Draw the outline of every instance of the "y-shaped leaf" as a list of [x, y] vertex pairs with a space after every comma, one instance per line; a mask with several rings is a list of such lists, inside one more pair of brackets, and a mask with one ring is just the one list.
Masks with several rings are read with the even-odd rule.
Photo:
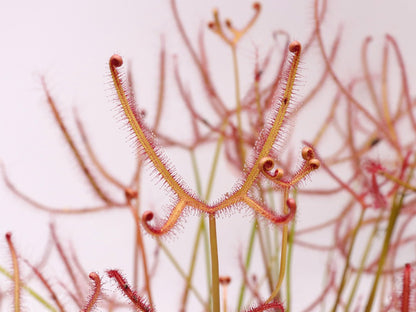
[[163, 181], [175, 194], [176, 200], [168, 218], [159, 228], [148, 224], [153, 218], [153, 213], [147, 211], [142, 218], [147, 230], [154, 234], [161, 235], [170, 231], [177, 222], [186, 207], [191, 207], [204, 213], [213, 214], [241, 203], [245, 203], [257, 213], [276, 224], [287, 223], [293, 218], [296, 209], [292, 209], [285, 215], [277, 215], [250, 195], [250, 190], [262, 171], [263, 159], [271, 154], [276, 142], [281, 137], [281, 130], [287, 120], [292, 93], [301, 52], [301, 46], [299, 42], [295, 41], [289, 45], [289, 50], [293, 55], [286, 76], [286, 84], [281, 93], [275, 95], [276, 99], [269, 118], [255, 145], [254, 156], [246, 163], [244, 177], [237, 185], [234, 190], [217, 203], [212, 205], [205, 203], [187, 188], [182, 180], [174, 171], [157, 145], [151, 132], [145, 125], [142, 117], [137, 110], [133, 98], [129, 95], [129, 91], [117, 69], [124, 63], [120, 55], [114, 55], [110, 58], [109, 65], [113, 81], [122, 110], [127, 118], [128, 124], [133, 131], [138, 140], [142, 154], [148, 159], [160, 176]]

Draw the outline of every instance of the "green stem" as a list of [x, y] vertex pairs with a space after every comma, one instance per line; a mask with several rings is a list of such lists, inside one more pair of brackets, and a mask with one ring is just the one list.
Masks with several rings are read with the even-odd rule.
[[[236, 110], [237, 126], [238, 142], [237, 146], [238, 152], [242, 166], [245, 162], [246, 157], [245, 152], [243, 134], [241, 113], [242, 109], [241, 105], [240, 90], [239, 69], [237, 56], [236, 45], [231, 45], [232, 56], [234, 72], [235, 90]], [[256, 233], [256, 228], [258, 224], [257, 219], [253, 224], [251, 229], [249, 241], [249, 245], [248, 250], [246, 255], [245, 264], [246, 269], [248, 269], [251, 261], [253, 250], [254, 241]], [[244, 294], [246, 286], [244, 282], [242, 282], [238, 301], [238, 310], [240, 310], [243, 302]]]
[[347, 278], [347, 274], [350, 267], [350, 262], [352, 253], [359, 230], [361, 227], [363, 219], [365, 212], [365, 208], [362, 208], [358, 222], [354, 230], [351, 238], [351, 242], [349, 248], [343, 272], [341, 282], [338, 290], [336, 299], [331, 312], [335, 312], [339, 304], [339, 302], [341, 298], [342, 293], [346, 284]]
[[220, 312], [220, 305], [219, 284], [219, 273], [218, 252], [217, 239], [216, 226], [216, 222], [215, 215], [209, 215], [209, 228], [210, 244], [211, 264], [212, 286], [212, 312]]
[[[169, 250], [162, 242], [157, 236], [155, 238], [158, 244], [161, 248], [162, 250], [174, 266], [175, 268], [184, 280], [188, 279], [187, 278], [187, 275], [178, 262]], [[199, 302], [205, 307], [207, 306], [202, 296], [192, 284], [189, 285], [189, 286], [191, 290], [195, 295]]]
[[380, 212], [375, 224], [375, 225], [366, 245], [363, 256], [362, 257], [359, 268], [355, 278], [353, 286], [345, 308], [345, 312], [348, 312], [352, 303], [354, 297], [359, 284], [360, 279], [362, 274], [364, 270], [365, 264], [367, 260], [375, 237], [379, 229], [379, 225], [383, 215], [383, 211], [384, 210], [380, 209]]
[[[58, 311], [40, 295], [38, 293], [28, 286], [22, 283], [21, 285], [24, 290], [26, 291], [35, 299], [46, 308], [51, 311], [56, 312]], [[6, 269], [0, 266], [0, 273], [11, 279], [13, 279], [13, 274], [9, 273]]]
[[141, 230], [139, 225], [137, 225], [137, 241], [140, 247], [141, 251], [142, 259], [143, 269], [145, 280], [145, 286], [147, 293], [149, 302], [152, 307], [153, 305], [153, 300], [151, 288], [151, 279], [149, 274], [149, 270], [147, 260], [146, 252], [142, 235]]
[[[406, 187], [404, 187], [399, 199], [397, 201], [398, 190], [395, 194], [393, 198], [393, 204], [390, 215], [387, 229], [380, 257], [376, 274], [368, 300], [366, 306], [365, 312], [370, 312], [372, 308], [374, 301], [380, 277], [386, 261], [389, 248], [390, 242], [396, 222], [401, 210], [406, 192]], [[412, 178], [413, 174], [415, 168], [413, 163], [406, 182], [409, 183]]]
[[[257, 219], [255, 220], [259, 243], [263, 264], [265, 269], [265, 273], [269, 288], [271, 293], [273, 290], [273, 281], [272, 264], [270, 251], [272, 251], [269, 238], [267, 230], [262, 230], [262, 226]], [[259, 181], [258, 186], [261, 201], [265, 203], [265, 193]], [[266, 247], [267, 242], [268, 246]]]
[[291, 270], [293, 245], [295, 232], [295, 222], [292, 222], [289, 234], [288, 241], [288, 251], [286, 275], [286, 312], [290, 312], [291, 302]]
[[242, 125], [241, 112], [242, 110], [240, 96], [240, 90], [239, 75], [237, 55], [236, 51], [236, 47], [237, 46], [233, 45], [231, 51], [232, 49], [232, 55], [234, 71], [235, 88], [236, 106], [237, 127], [238, 139], [238, 149], [240, 157], [241, 163], [242, 164], [244, 164], [245, 160], [245, 153], [243, 136]]
[[198, 167], [196, 158], [194, 149], [190, 151], [192, 165], [193, 171], [195, 177], [195, 181], [197, 192], [200, 196], [202, 193], [202, 187], [201, 180]]
[[205, 256], [205, 260], [207, 279], [207, 287], [209, 302], [208, 306], [210, 306], [211, 300], [210, 292], [212, 283], [211, 280], [211, 271], [210, 258], [210, 254], [209, 237], [206, 228], [205, 219], [203, 224], [204, 228], [203, 235], [204, 248]]
[[[291, 302], [291, 270], [293, 245], [295, 232], [295, 222], [292, 222], [289, 234], [288, 241], [288, 255], [287, 259], [288, 263], [287, 262], [286, 279], [286, 291], [287, 295], [286, 302], [286, 307], [287, 311], [285, 312], [290, 312]], [[293, 197], [297, 202], [297, 190], [296, 187], [293, 191]]]
[[[374, 279], [371, 291], [366, 306], [365, 312], [370, 312], [372, 308], [374, 301], [380, 277], [385, 264], [389, 248], [390, 242], [396, 222], [401, 210], [406, 192], [406, 188], [404, 188], [397, 202], [397, 196], [398, 192], [396, 192], [393, 198], [393, 204], [390, 215], [387, 229], [381, 253], [375, 278]], [[409, 183], [413, 175], [414, 169], [414, 165], [410, 171], [406, 182]]]
[[[135, 242], [133, 260], [134, 287], [137, 288], [138, 281], [138, 277], [139, 251], [142, 257], [142, 262], [145, 282], [145, 286], [147, 293], [149, 302], [152, 307], [153, 305], [153, 300], [151, 288], [151, 278], [150, 280], [146, 251], [142, 235], [140, 224], [140, 219], [139, 215], [140, 211], [140, 203], [141, 195], [138, 191], [138, 195], [134, 205], [130, 203], [132, 214], [133, 212], [135, 223]], [[141, 190], [140, 189], [141, 171], [143, 163], [144, 162], [140, 160], [138, 164], [136, 186], [137, 184], [137, 190]]]
[[202, 234], [205, 229], [204, 219], [202, 216], [199, 224], [197, 233], [193, 246], [190, 266], [189, 269], [186, 280], [186, 284], [184, 293], [182, 299], [182, 308], [184, 312], [185, 310], [186, 304], [193, 275], [195, 267], [197, 256], [198, 249]]
[[[280, 261], [280, 267], [278, 279], [275, 287], [269, 298], [267, 299], [266, 303], [268, 303], [275, 299], [279, 297], [280, 293], [280, 289], [283, 283], [286, 271], [287, 259], [287, 253], [288, 231], [288, 226], [286, 223], [283, 227], [282, 232], [281, 254]], [[283, 194], [283, 212], [288, 213], [287, 201], [289, 194], [289, 189], [284, 189]]]
[[[191, 259], [184, 292], [182, 298], [182, 310], [185, 311], [189, 293], [189, 291], [193, 276], [197, 257], [198, 249], [202, 234], [205, 230], [205, 222], [203, 217], [201, 217], [197, 232], [193, 246], [192, 251]], [[193, 171], [195, 179], [196, 188], [199, 195], [201, 195], [202, 191], [201, 181], [198, 167], [196, 157], [194, 150], [191, 150], [190, 153]], [[208, 290], [210, 288], [210, 284], [209, 286]], [[208, 271], [209, 273], [209, 268]]]
[[[135, 222], [135, 235], [133, 251], [133, 287], [138, 290], [139, 268], [139, 254], [140, 250], [139, 245], [139, 239], [137, 233], [137, 231], [141, 231], [139, 223]], [[141, 196], [140, 189], [141, 191], [140, 184], [142, 168], [143, 161], [140, 159], [137, 165], [136, 177], [136, 181], [137, 196], [136, 203], [135, 207], [137, 216], [141, 215], [140, 214], [140, 202]]]
[[[224, 138], [223, 134], [221, 134], [217, 141], [213, 162], [211, 168], [210, 175], [209, 179], [205, 196], [205, 200], [209, 200], [212, 191], [213, 183], [215, 176], [216, 169], [217, 167], [220, 154], [221, 147], [224, 140]], [[221, 133], [223, 132], [228, 124], [228, 120], [225, 120], [222, 125], [220, 131], [221, 129]]]
[[[266, 277], [270, 292], [274, 291], [273, 290], [273, 280], [271, 260], [271, 255], [269, 251], [271, 251], [272, 250], [270, 244], [266, 248], [267, 241], [265, 243], [265, 239], [264, 236], [266, 236], [266, 241], [267, 239], [267, 233], [266, 231], [262, 231], [262, 227], [261, 227], [259, 222], [256, 219], [257, 227], [256, 226], [259, 243], [260, 249], [265, 270]], [[267, 242], [270, 243], [270, 241]]]
[[[211, 214], [209, 216], [209, 238], [210, 248], [211, 270], [212, 294], [212, 304], [213, 312], [219, 312], [220, 310], [219, 278], [218, 250], [217, 240], [216, 225], [215, 215]], [[224, 140], [222, 133], [218, 139], [216, 147], [212, 166], [205, 196], [205, 200], [209, 199], [212, 191], [213, 183], [215, 175], [221, 148], [222, 144]], [[221, 128], [221, 134], [228, 124], [228, 120], [225, 120]]]
[[[272, 232], [273, 244], [271, 241], [271, 237], [268, 237], [270, 249], [272, 251], [271, 253], [270, 264], [272, 273], [272, 277], [277, 276], [278, 272], [279, 264], [279, 257], [278, 252], [280, 249], [279, 231], [278, 227], [274, 227], [272, 228]], [[276, 210], [276, 206], [274, 198], [273, 193], [272, 191], [269, 191], [269, 202], [271, 210], [274, 211]], [[272, 279], [272, 286], [270, 290], [270, 294], [272, 292], [276, 281]]]
[[[246, 256], [245, 262], [245, 266], [246, 270], [249, 268], [251, 261], [253, 252], [255, 233], [256, 233], [257, 219], [253, 224], [250, 233], [249, 244]], [[237, 310], [240, 311], [242, 307], [246, 286], [244, 282], [243, 281], [240, 287], [240, 290], [238, 302], [238, 306]]]
[[400, 197], [398, 202], [396, 196], [394, 197], [393, 204], [390, 215], [387, 229], [382, 248], [382, 250], [378, 264], [377, 270], [366, 306], [365, 312], [370, 312], [372, 308], [374, 302], [375, 296], [383, 268], [386, 261], [387, 256], [391, 239], [396, 222], [403, 204], [404, 197], [405, 193], [403, 192]]

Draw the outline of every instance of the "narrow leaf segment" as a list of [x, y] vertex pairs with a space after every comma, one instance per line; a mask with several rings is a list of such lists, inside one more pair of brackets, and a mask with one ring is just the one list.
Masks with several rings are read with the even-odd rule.
[[18, 262], [17, 255], [14, 245], [12, 241], [12, 234], [9, 232], [5, 234], [5, 236], [6, 240], [9, 247], [13, 265], [13, 289], [14, 297], [13, 295], [14, 301], [14, 310], [15, 312], [19, 312], [21, 311], [20, 306], [21, 287], [20, 276], [20, 271]]
[[130, 286], [127, 282], [125, 278], [116, 270], [108, 270], [107, 273], [108, 276], [116, 281], [120, 289], [126, 297], [128, 297], [131, 302], [137, 310], [137, 311], [148, 312], [154, 312], [154, 310], [146, 301], [146, 300], [139, 296], [137, 294]]

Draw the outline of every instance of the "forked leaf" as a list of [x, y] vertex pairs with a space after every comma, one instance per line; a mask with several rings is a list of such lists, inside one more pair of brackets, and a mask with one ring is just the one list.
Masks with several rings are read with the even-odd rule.
[[266, 123], [255, 145], [253, 156], [246, 164], [243, 179], [234, 187], [233, 191], [229, 193], [221, 200], [214, 204], [207, 204], [187, 188], [178, 174], [174, 171], [156, 143], [152, 133], [146, 126], [134, 103], [133, 97], [129, 96], [129, 90], [117, 69], [122, 66], [124, 60], [118, 55], [114, 55], [110, 58], [109, 65], [113, 81], [122, 110], [127, 119], [129, 125], [137, 138], [142, 153], [148, 160], [160, 176], [162, 180], [174, 194], [174, 206], [166, 220], [159, 228], [148, 224], [153, 218], [153, 213], [146, 212], [142, 219], [146, 229], [155, 235], [163, 235], [172, 229], [181, 216], [185, 208], [190, 207], [204, 213], [213, 215], [220, 211], [234, 207], [243, 202], [258, 214], [276, 224], [288, 223], [293, 217], [295, 212], [295, 204], [286, 215], [278, 215], [254, 198], [250, 191], [262, 171], [261, 164], [263, 159], [275, 153], [274, 148], [281, 135], [281, 131], [287, 121], [295, 79], [301, 52], [301, 44], [295, 40], [289, 46], [289, 50], [292, 54], [286, 75], [285, 85], [282, 90], [276, 92], [274, 104], [271, 110], [270, 117]]

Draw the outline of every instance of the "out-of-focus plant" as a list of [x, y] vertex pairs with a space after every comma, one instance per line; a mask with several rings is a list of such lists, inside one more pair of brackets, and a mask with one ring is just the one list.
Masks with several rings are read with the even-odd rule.
[[[21, 297], [32, 296], [47, 311], [93, 311], [99, 308], [110, 311], [128, 307], [140, 311], [157, 311], [157, 305], [167, 294], [159, 292], [153, 285], [158, 267], [159, 253], [163, 252], [183, 281], [183, 290], [178, 295], [180, 305], [171, 310], [186, 311], [190, 298], [197, 299], [201, 311], [290, 311], [294, 300], [301, 300], [293, 284], [293, 248], [303, 248], [328, 254], [326, 283], [319, 296], [305, 307], [304, 311], [416, 311], [415, 283], [411, 273], [416, 257], [407, 255], [402, 251], [415, 242], [414, 221], [416, 184], [414, 179], [416, 118], [405, 63], [396, 40], [389, 34], [385, 38], [380, 69], [369, 68], [370, 36], [362, 44], [362, 71], [352, 80], [344, 80], [333, 65], [339, 48], [341, 35], [337, 35], [328, 48], [321, 33], [326, 11], [326, 1], [314, 0], [314, 25], [308, 41], [303, 45], [296, 41], [289, 42], [289, 35], [282, 30], [274, 35], [286, 38], [286, 48], [275, 65], [275, 48], [262, 58], [256, 57], [250, 84], [245, 92], [241, 89], [238, 56], [240, 42], [255, 24], [261, 12], [261, 3], [253, 3], [253, 17], [239, 29], [229, 20], [222, 21], [216, 9], [208, 29], [230, 49], [233, 67], [235, 98], [233, 104], [227, 103], [219, 93], [211, 71], [202, 33], [196, 50], [184, 27], [175, 1], [171, 0], [173, 16], [182, 40], [196, 69], [204, 94], [193, 95], [187, 88], [176, 62], [174, 68], [174, 82], [186, 107], [183, 119], [176, 121], [179, 128], [188, 115], [193, 140], [183, 142], [161, 132], [160, 126], [164, 118], [166, 75], [166, 48], [162, 45], [160, 56], [158, 101], [154, 120], [149, 120], [134, 98], [132, 72], [123, 68], [123, 58], [117, 54], [110, 57], [109, 67], [115, 92], [115, 100], [139, 150], [137, 165], [132, 172], [131, 181], [120, 181], [106, 170], [91, 145], [80, 119], [76, 116], [78, 130], [82, 141], [78, 143], [70, 133], [44, 78], [41, 83], [54, 118], [86, 180], [100, 203], [95, 207], [68, 209], [50, 207], [25, 194], [10, 179], [3, 167], [3, 178], [9, 190], [33, 207], [51, 214], [69, 214], [87, 218], [98, 212], [127, 209], [135, 223], [134, 268], [133, 276], [125, 276], [117, 269], [87, 274], [80, 263], [81, 254], [63, 247], [54, 225], [50, 225], [51, 247], [57, 251], [71, 283], [52, 283], [44, 275], [47, 268], [44, 263], [34, 264], [13, 244], [11, 232], [5, 234], [12, 261], [12, 271], [0, 266], [0, 272], [9, 278], [14, 292], [2, 294], [12, 297], [14, 312], [22, 309]], [[232, 281], [227, 274], [219, 269], [217, 217], [232, 214], [234, 219], [243, 214], [253, 215], [253, 223], [244, 235], [249, 235], [244, 254], [240, 253], [237, 265], [241, 270], [241, 282]], [[288, 136], [290, 123], [307, 105], [319, 107], [315, 99], [330, 83], [337, 88], [329, 110], [322, 113], [319, 130], [310, 142], [305, 142], [301, 153], [302, 163], [296, 167]], [[166, 189], [169, 202], [166, 215], [161, 217], [141, 206], [142, 168], [148, 165]], [[294, 97], [299, 62], [313, 45], [319, 49], [324, 65], [314, 87], [301, 99]], [[189, 247], [189, 262], [187, 270], [162, 237], [174, 233], [180, 241], [181, 233], [175, 232], [176, 226], [194, 212], [200, 216], [193, 245]], [[307, 208], [311, 198], [320, 205], [334, 205], [337, 216], [307, 228], [297, 229], [294, 220], [298, 207]], [[162, 150], [175, 147], [189, 153], [196, 187], [189, 187]], [[221, 156], [233, 172], [239, 172], [239, 181], [218, 199], [212, 202], [211, 195]], [[202, 186], [198, 153], [207, 146], [213, 149], [213, 156], [205, 191]], [[311, 182], [308, 188], [299, 187], [300, 183], [320, 166], [320, 175], [332, 180], [331, 188]], [[330, 232], [334, 239], [330, 245], [308, 241], [308, 237], [320, 231]], [[197, 259], [202, 255], [205, 261], [206, 281], [202, 282], [194, 278]], [[102, 278], [112, 279], [127, 300], [120, 299], [108, 285], [103, 285]], [[257, 249], [262, 263], [261, 271], [252, 272], [252, 260]], [[213, 116], [205, 116], [200, 111], [201, 102], [207, 103], [213, 111]], [[368, 275], [372, 281], [358, 297], [359, 285]], [[390, 79], [393, 68], [400, 72], [399, 83]], [[149, 242], [155, 240], [157, 248], [153, 254], [148, 254]], [[229, 287], [238, 288], [238, 298], [228, 296]], [[21, 275], [21, 265], [33, 271], [33, 276]], [[35, 288], [30, 287], [32, 277], [36, 277], [42, 285]], [[337, 138], [330, 147], [325, 138], [329, 133]], [[177, 285], [172, 285], [172, 292], [176, 292]], [[342, 198], [334, 203], [332, 197]], [[45, 252], [45, 263], [50, 253]]]

